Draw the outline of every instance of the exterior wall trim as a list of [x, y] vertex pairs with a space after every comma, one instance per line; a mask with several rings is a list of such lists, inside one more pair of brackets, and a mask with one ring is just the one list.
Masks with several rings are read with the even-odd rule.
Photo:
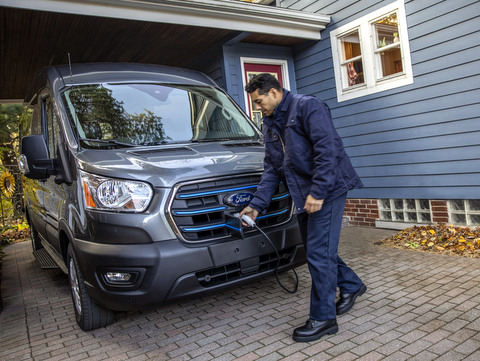
[[0, 6], [55, 12], [145, 21], [207, 27], [293, 37], [311, 40], [317, 40], [321, 38], [320, 33], [330, 21], [330, 17], [325, 15], [264, 5], [223, 0], [145, 0], [141, 1], [131, 0], [27, 0], [0, 0]]

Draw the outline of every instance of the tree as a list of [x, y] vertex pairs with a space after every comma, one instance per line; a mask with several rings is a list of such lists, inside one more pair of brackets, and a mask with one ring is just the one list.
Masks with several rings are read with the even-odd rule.
[[16, 166], [19, 143], [19, 137], [18, 126], [23, 110], [23, 106], [20, 104], [0, 104], [0, 157], [4, 166]]
[[[0, 104], [0, 158], [2, 165], [0, 170], [2, 185], [0, 188], [8, 190], [2, 196], [2, 217], [6, 216], [3, 211], [5, 207], [13, 209], [14, 218], [18, 218], [21, 214], [21, 204], [22, 198], [18, 189], [20, 189], [20, 177], [17, 166], [19, 150], [19, 133], [18, 129], [23, 109], [22, 104]], [[15, 184], [15, 191], [11, 195], [8, 189]], [[12, 198], [10, 204], [10, 200], [3, 198], [6, 196]], [[11, 205], [8, 207], [7, 203]]]

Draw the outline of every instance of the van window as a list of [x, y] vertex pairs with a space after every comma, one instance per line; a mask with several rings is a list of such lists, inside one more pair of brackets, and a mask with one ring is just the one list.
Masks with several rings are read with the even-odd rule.
[[51, 159], [57, 158], [58, 148], [59, 126], [52, 102], [50, 97], [47, 97], [42, 100], [42, 115], [45, 132], [49, 153]]
[[233, 140], [255, 140], [260, 138], [254, 126], [231, 100], [223, 92], [211, 87], [138, 83], [118, 84], [103, 83], [73, 87], [65, 91], [63, 95], [74, 128], [85, 147], [100, 148], [114, 144], [137, 145], [152, 145], [198, 141]]

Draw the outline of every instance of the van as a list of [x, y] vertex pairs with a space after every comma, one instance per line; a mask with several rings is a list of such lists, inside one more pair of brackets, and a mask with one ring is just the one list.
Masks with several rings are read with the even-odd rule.
[[22, 137], [19, 164], [22, 173], [26, 218], [30, 226], [33, 251], [44, 268], [58, 267], [68, 275], [77, 324], [85, 331], [112, 324], [115, 311], [131, 311], [155, 308], [170, 300], [194, 296], [234, 286], [282, 271], [294, 268], [305, 263], [305, 252], [298, 228], [292, 200], [284, 183], [279, 185], [266, 212], [257, 218], [257, 225], [272, 241], [271, 245], [256, 228], [239, 229], [228, 222], [232, 215], [245, 207], [252, 198], [262, 174], [264, 151], [261, 132], [226, 93], [204, 74], [188, 70], [154, 65], [122, 63], [93, 63], [49, 67], [42, 70], [35, 80], [21, 128]]

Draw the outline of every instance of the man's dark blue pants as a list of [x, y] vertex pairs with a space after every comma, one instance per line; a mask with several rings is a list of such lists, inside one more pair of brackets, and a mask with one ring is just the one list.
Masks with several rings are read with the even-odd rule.
[[363, 283], [352, 269], [348, 267], [338, 255], [338, 247], [346, 198], [346, 193], [323, 204], [322, 210], [310, 214], [304, 213], [298, 214], [298, 222], [306, 249], [308, 265], [312, 280], [310, 311], [310, 318], [316, 320], [330, 320], [336, 318], [335, 298], [338, 287], [342, 293], [354, 293], [358, 291]]

